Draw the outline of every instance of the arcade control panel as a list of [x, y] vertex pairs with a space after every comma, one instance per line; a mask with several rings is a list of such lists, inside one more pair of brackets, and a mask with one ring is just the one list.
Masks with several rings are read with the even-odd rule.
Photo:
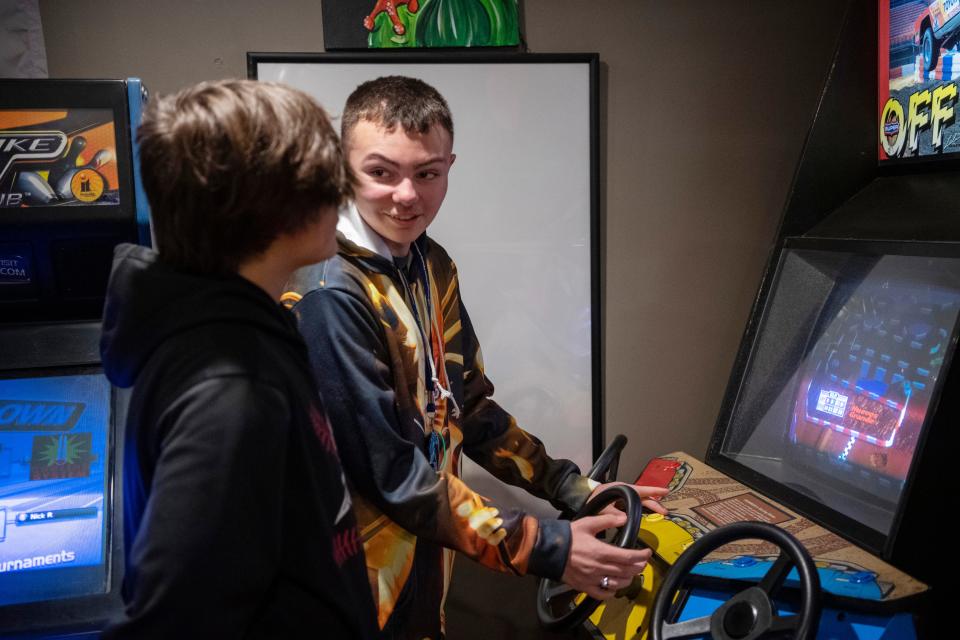
[[[824, 606], [818, 637], [861, 639], [916, 638], [908, 619], [911, 602], [927, 590], [927, 586], [795, 512], [684, 453], [678, 452], [653, 459], [638, 479], [636, 484], [669, 487], [670, 493], [661, 501], [670, 514], [644, 513], [638, 538], [655, 552], [643, 574], [611, 600], [602, 603], [584, 625], [591, 637], [606, 640], [645, 639], [648, 634], [649, 613], [660, 582], [682, 553], [704, 534], [723, 525], [745, 521], [758, 521], [780, 526], [799, 540], [814, 559], [823, 592]], [[690, 591], [677, 620], [703, 615], [703, 607], [722, 605], [724, 586], [758, 582], [769, 570], [779, 553], [776, 546], [760, 540], [739, 540], [714, 551], [693, 569], [694, 581], [709, 587]], [[784, 583], [788, 589], [797, 585], [798, 577], [793, 569]]]

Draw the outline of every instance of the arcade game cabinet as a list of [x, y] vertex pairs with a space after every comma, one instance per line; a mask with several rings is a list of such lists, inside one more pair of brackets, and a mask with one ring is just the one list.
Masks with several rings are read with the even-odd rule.
[[101, 373], [99, 354], [100, 317], [115, 244], [122, 242], [149, 243], [148, 213], [136, 179], [132, 138], [146, 94], [138, 79], [118, 81], [0, 80], [0, 635], [22, 637], [93, 637], [119, 605], [123, 561], [120, 465], [123, 401]]
[[[704, 463], [682, 452], [652, 460], [637, 483], [669, 486], [668, 515], [643, 514], [636, 530], [615, 540], [620, 543], [634, 535], [656, 552], [643, 577], [602, 605], [550, 584], [541, 589], [540, 618], [549, 625], [580, 623], [596, 638], [718, 638], [724, 640], [771, 637], [887, 640], [946, 636], [953, 579], [950, 512], [955, 505], [950, 474], [956, 469], [954, 437], [960, 394], [960, 365], [954, 364], [960, 325], [960, 129], [956, 119], [960, 54], [950, 25], [960, 24], [960, 3], [951, 1], [850, 0], [838, 46], [729, 383]], [[933, 64], [923, 47], [936, 46]]]

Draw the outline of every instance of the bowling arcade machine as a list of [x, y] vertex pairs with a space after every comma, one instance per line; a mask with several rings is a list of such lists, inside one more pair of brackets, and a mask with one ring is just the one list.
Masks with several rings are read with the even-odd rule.
[[146, 94], [138, 79], [117, 81], [0, 80], [0, 635], [7, 637], [93, 637], [119, 607], [123, 565], [120, 463], [124, 401], [101, 372], [99, 353], [100, 320], [114, 246], [120, 242], [149, 243], [148, 213], [136, 173], [132, 139]]
[[[904, 33], [927, 19], [960, 22], [960, 3], [850, 0], [836, 51], [704, 461], [678, 451], [650, 461], [637, 483], [670, 487], [663, 504], [671, 513], [634, 516], [615, 541], [625, 545], [637, 538], [656, 552], [642, 577], [602, 605], [547, 581], [541, 584], [537, 611], [548, 628], [581, 627], [592, 638], [709, 638], [740, 640], [764, 637], [898, 640], [946, 634], [955, 562], [948, 521], [957, 501], [951, 494], [957, 462], [954, 432], [960, 412], [960, 365], [955, 363], [960, 307], [960, 126], [956, 118], [958, 87], [948, 63], [958, 48], [945, 38], [934, 70], [924, 64], [917, 34], [916, 63], [903, 65]], [[599, 459], [598, 478], [607, 471]]]

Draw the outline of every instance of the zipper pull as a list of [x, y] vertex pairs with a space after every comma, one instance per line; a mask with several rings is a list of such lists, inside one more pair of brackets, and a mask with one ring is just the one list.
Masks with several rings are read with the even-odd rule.
[[440, 452], [441, 444], [439, 440], [440, 436], [436, 431], [432, 431], [428, 437], [428, 458], [431, 466], [435, 472], [439, 472], [441, 462], [440, 457]]

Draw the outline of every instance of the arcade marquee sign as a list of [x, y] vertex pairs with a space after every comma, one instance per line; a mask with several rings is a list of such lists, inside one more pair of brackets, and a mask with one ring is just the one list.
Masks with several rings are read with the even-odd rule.
[[878, 95], [879, 155], [880, 161], [909, 158], [935, 157], [960, 153], [960, 125], [957, 121], [958, 87], [960, 80], [960, 0], [879, 0], [879, 56]]
[[[882, 109], [880, 139], [882, 151], [881, 159], [935, 155], [943, 154], [946, 148], [951, 153], [957, 151], [957, 134], [953, 129], [958, 91], [956, 81], [929, 89], [924, 89], [911, 93], [906, 99], [906, 106], [896, 97], [888, 98]], [[944, 145], [948, 139], [952, 144]], [[951, 136], [944, 135], [949, 131]]]

